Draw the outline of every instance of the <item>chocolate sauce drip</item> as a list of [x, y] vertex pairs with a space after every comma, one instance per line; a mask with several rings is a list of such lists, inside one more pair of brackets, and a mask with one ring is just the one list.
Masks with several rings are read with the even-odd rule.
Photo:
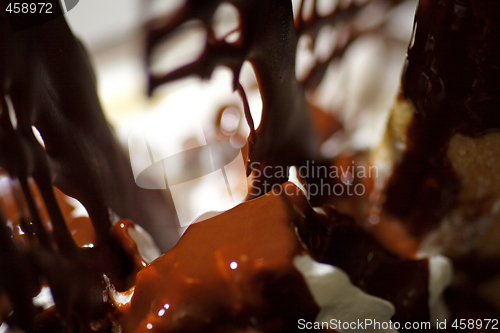
[[[5, 221], [0, 220], [0, 264], [9, 273], [0, 275], [0, 285], [13, 301], [14, 311], [13, 323], [31, 332], [36, 311], [29, 300], [39, 290], [41, 281], [48, 281], [54, 296], [58, 313], [69, 330], [89, 331], [88, 321], [102, 317], [106, 309], [102, 303], [103, 273], [121, 290], [130, 286], [134, 262], [110, 232], [110, 210], [140, 222], [152, 217], [139, 195], [150, 195], [135, 186], [129, 164], [119, 148], [103, 115], [95, 91], [95, 79], [82, 46], [72, 35], [62, 17], [28, 30], [13, 33], [7, 23], [6, 14], [2, 11], [0, 18], [1, 57], [0, 166], [6, 169], [11, 177], [19, 181], [31, 213], [25, 224], [34, 250], [19, 248], [9, 233]], [[296, 226], [302, 240], [317, 260], [336, 265], [347, 272], [354, 284], [371, 294], [390, 300], [396, 307], [396, 321], [422, 321], [428, 319], [428, 262], [405, 260], [390, 254], [349, 218], [325, 206], [326, 216], [314, 212], [305, 198], [293, 200], [277, 195], [248, 202], [224, 214], [191, 227], [174, 249], [139, 273], [136, 292], [130, 306], [133, 316], [125, 317], [126, 326], [149, 331], [145, 317], [153, 316], [154, 324], [187, 332], [207, 331], [206, 318], [210, 316], [209, 330], [251, 328], [268, 332], [295, 332], [298, 317], [312, 322], [319, 311], [301, 276], [291, 263], [292, 257], [305, 251], [295, 234]], [[232, 44], [215, 40], [210, 20], [221, 1], [189, 0], [171, 20], [154, 22], [148, 33], [148, 59], [158, 43], [186, 21], [192, 19], [200, 20], [207, 30], [206, 50], [198, 60], [163, 76], [151, 75], [150, 94], [161, 84], [193, 74], [208, 78], [217, 65], [228, 66], [234, 73], [233, 88], [245, 96], [237, 78], [243, 62], [247, 60], [254, 66], [263, 98], [263, 117], [261, 125], [251, 136], [250, 160], [269, 166], [303, 165], [307, 160], [319, 159], [318, 146], [307, 111], [304, 87], [296, 80], [294, 71], [297, 36], [294, 28], [291, 4], [288, 0], [230, 1], [238, 9], [241, 19], [241, 40]], [[52, 190], [54, 184], [68, 194], [80, 200], [89, 212], [97, 237], [94, 249], [81, 249], [74, 243]], [[33, 199], [30, 180], [39, 188], [54, 228], [53, 234], [46, 232]], [[33, 135], [31, 125], [39, 129], [45, 144], [45, 149], [40, 146]], [[259, 260], [265, 254], [271, 264], [266, 269]], [[243, 274], [230, 266], [234, 260]], [[175, 317], [167, 310], [174, 310], [182, 316]], [[276, 184], [285, 181], [284, 177], [273, 180]], [[18, 281], [26, 281], [26, 285], [19, 288]], [[11, 119], [9, 109], [16, 117], [16, 122]], [[424, 119], [438, 119], [423, 114]]]
[[[241, 39], [233, 43], [216, 39], [212, 27], [212, 16], [223, 0], [202, 1], [198, 0], [189, 0], [176, 12], [167, 17], [152, 21], [148, 27], [147, 59], [149, 64], [153, 52], [161, 42], [173, 35], [177, 28], [189, 20], [199, 20], [207, 32], [205, 48], [201, 56], [195, 61], [171, 72], [163, 74], [150, 73], [150, 93], [165, 83], [192, 75], [196, 75], [208, 80], [216, 66], [227, 66], [233, 73], [233, 89], [239, 92], [245, 105], [245, 112], [251, 131], [248, 141], [249, 147], [249, 161], [247, 168], [248, 173], [255, 171], [249, 199], [266, 193], [276, 184], [281, 184], [288, 178], [280, 176], [280, 171], [292, 165], [307, 167], [314, 161], [318, 164], [329, 165], [319, 152], [320, 140], [313, 130], [305, 95], [306, 90], [314, 90], [322, 80], [330, 63], [343, 55], [348, 46], [360, 36], [374, 32], [380, 32], [388, 16], [387, 12], [402, 0], [379, 0], [362, 2], [340, 1], [335, 10], [326, 16], [320, 16], [316, 11], [317, 1], [313, 2], [313, 13], [310, 18], [303, 19], [304, 1], [300, 2], [300, 8], [294, 24], [291, 2], [286, 0], [274, 1], [228, 1], [239, 11]], [[314, 42], [321, 28], [327, 25], [338, 27], [338, 41], [333, 52], [326, 60], [316, 64], [305, 79], [299, 83], [295, 75], [295, 59], [298, 36], [309, 35]], [[245, 93], [239, 81], [239, 75], [243, 61], [248, 61], [252, 64], [256, 74], [263, 102], [263, 114], [260, 127], [255, 131], [246, 100]], [[360, 15], [362, 11], [370, 7], [381, 16], [376, 24], [367, 24], [367, 15]], [[318, 184], [321, 180], [304, 177], [311, 183]], [[274, 171], [266, 173], [273, 175], [265, 177], [263, 169]]]
[[402, 80], [402, 96], [412, 102], [416, 110], [408, 131], [407, 150], [400, 164], [396, 167], [388, 185], [384, 208], [407, 224], [413, 234], [419, 237], [436, 227], [439, 221], [454, 207], [459, 189], [459, 184], [446, 157], [449, 139], [455, 133], [475, 137], [500, 130], [500, 68], [500, 2], [492, 0], [454, 0], [438, 1], [422, 0], [419, 4], [415, 19], [413, 37], [409, 50]]
[[[311, 15], [305, 18], [305, 0], [302, 0], [295, 20], [297, 35], [301, 36], [305, 35], [310, 37], [312, 42], [311, 49], [314, 50], [316, 41], [319, 33], [322, 28], [326, 26], [336, 27], [338, 35], [334, 51], [324, 60], [317, 62], [301, 82], [307, 89], [316, 89], [323, 79], [329, 66], [333, 60], [341, 58], [349, 46], [361, 36], [371, 33], [378, 33], [383, 35], [383, 28], [389, 16], [387, 13], [392, 8], [404, 1], [402, 0], [378, 0], [358, 2], [354, 1], [340, 1], [332, 12], [326, 15], [320, 15], [317, 10], [317, 1], [314, 1], [314, 8]], [[370, 10], [372, 15], [360, 15], [363, 10]], [[367, 24], [368, 17], [371, 22], [375, 21], [377, 24]], [[374, 18], [377, 12], [380, 17]]]
[[464, 273], [471, 282], [475, 284], [479, 284], [484, 282], [493, 280], [500, 277], [500, 257], [495, 255], [482, 255], [474, 252], [467, 255], [454, 261], [454, 268], [459, 274]]
[[[202, 78], [209, 78], [216, 66], [227, 66], [233, 73], [233, 89], [244, 96], [239, 80], [239, 74], [244, 61], [250, 61], [256, 74], [263, 102], [263, 112], [261, 124], [257, 130], [251, 133], [249, 140], [250, 146], [249, 161], [262, 163], [260, 167], [302, 165], [307, 160], [319, 159], [319, 144], [311, 125], [311, 120], [308, 114], [304, 88], [295, 78], [295, 60], [297, 37], [295, 33], [291, 1], [287, 0], [229, 1], [239, 11], [241, 36], [237, 42], [231, 44], [215, 38], [211, 23], [213, 15], [219, 5], [225, 1], [188, 0], [181, 9], [165, 21], [152, 22], [148, 32], [148, 60], [156, 46], [163, 40], [168, 37], [183, 23], [189, 20], [200, 20], [207, 32], [205, 50], [198, 60], [164, 75], [150, 74], [150, 93], [160, 85], [190, 75], [196, 75]], [[286, 182], [286, 177], [267, 180], [277, 185]], [[245, 112], [250, 123], [249, 112]]]
[[[42, 281], [49, 283], [60, 315], [71, 331], [89, 331], [88, 321], [104, 315], [102, 293], [104, 286], [101, 274], [107, 274], [119, 289], [127, 289], [133, 281], [133, 263], [111, 234], [111, 212], [143, 222], [155, 217], [147, 210], [150, 201], [160, 203], [154, 192], [141, 190], [135, 185], [129, 162], [117, 142], [103, 114], [96, 92], [96, 81], [88, 58], [82, 45], [72, 34], [63, 17], [59, 16], [45, 23], [15, 32], [11, 28], [8, 15], [3, 9], [0, 15], [0, 166], [6, 170], [11, 178], [19, 182], [29, 211], [22, 226], [29, 235], [30, 243], [28, 248], [20, 250], [6, 232], [5, 221], [1, 221], [3, 245], [7, 250], [0, 253], [0, 260], [12, 269], [2, 271], [2, 284], [15, 308], [13, 324], [22, 325], [26, 331], [32, 331], [34, 308], [25, 300], [38, 290]], [[83, 204], [89, 213], [97, 237], [94, 248], [79, 248], [75, 243], [53, 192], [54, 185]], [[35, 202], [32, 184], [39, 191], [47, 210], [52, 227], [51, 234], [45, 229]], [[32, 131], [32, 125], [38, 129], [43, 139], [44, 147], [39, 144]], [[32, 14], [15, 20], [37, 20], [41, 14]], [[169, 216], [168, 206], [161, 201], [160, 211]], [[21, 267], [32, 267], [30, 272]]]

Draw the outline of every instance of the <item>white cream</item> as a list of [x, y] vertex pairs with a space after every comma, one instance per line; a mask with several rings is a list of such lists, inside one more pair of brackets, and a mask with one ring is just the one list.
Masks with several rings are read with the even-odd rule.
[[142, 258], [148, 263], [150, 263], [161, 255], [161, 252], [150, 235], [145, 229], [138, 225], [134, 223], [134, 228], [128, 228], [127, 231], [130, 236], [135, 242], [137, 246], [138, 251]]
[[449, 317], [449, 312], [442, 297], [443, 292], [450, 285], [453, 275], [453, 271], [451, 262], [448, 258], [441, 255], [436, 255], [429, 258], [429, 305], [431, 324], [435, 324], [436, 320], [443, 321]]
[[43, 287], [38, 295], [34, 297], [32, 301], [33, 305], [42, 307], [45, 310], [55, 305], [55, 303], [50, 288], [46, 286], [47, 287]]
[[[107, 294], [105, 293], [104, 300], [112, 304], [116, 307], [122, 306], [130, 303], [135, 290], [135, 286], [124, 292], [120, 292], [116, 290], [114, 286], [106, 275], [102, 275], [106, 284], [107, 288], [106, 287]], [[110, 297], [108, 300], [106, 296]]]
[[[320, 311], [316, 319], [317, 322], [329, 322], [333, 319], [343, 322], [364, 322], [368, 319], [382, 323], [389, 323], [390, 319], [394, 314], [395, 310], [394, 306], [389, 302], [379, 298], [367, 294], [357, 287], [352, 284], [347, 274], [340, 269], [331, 265], [319, 263], [315, 261], [308, 255], [302, 255], [294, 257], [294, 266], [302, 273], [314, 299], [320, 308]], [[394, 329], [375, 329], [366, 326], [352, 329], [336, 329], [340, 332], [398, 332]]]

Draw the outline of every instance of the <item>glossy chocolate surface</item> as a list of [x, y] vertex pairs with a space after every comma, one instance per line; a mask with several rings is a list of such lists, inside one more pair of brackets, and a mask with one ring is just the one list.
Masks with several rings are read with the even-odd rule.
[[389, 301], [395, 306], [396, 312], [391, 321], [403, 322], [408, 321], [424, 321], [429, 320], [428, 300], [429, 296], [429, 264], [427, 259], [417, 260], [400, 257], [392, 253], [385, 248], [371, 235], [361, 227], [356, 224], [353, 218], [339, 213], [331, 206], [322, 206], [323, 214], [319, 214], [308, 205], [303, 205], [301, 212], [306, 218], [296, 222], [298, 234], [315, 260], [332, 265], [341, 269], [348, 274], [353, 284], [367, 293]]
[[259, 332], [295, 332], [299, 318], [313, 321], [319, 311], [302, 276], [293, 265], [293, 258], [306, 251], [297, 237], [294, 229], [298, 221], [304, 221], [303, 209], [308, 206], [306, 198], [296, 186], [286, 182], [283, 187], [256, 199], [249, 201], [213, 218], [191, 225], [176, 246], [138, 273], [133, 298], [128, 306], [119, 310], [124, 332], [228, 332], [248, 330]]
[[131, 302], [118, 308], [117, 317], [125, 332], [162, 332], [166, 331], [197, 332], [210, 331], [222, 328], [227, 331], [249, 329], [261, 332], [290, 332], [296, 330], [297, 320], [307, 315], [314, 319], [319, 310], [310, 295], [302, 277], [292, 264], [293, 258], [300, 253], [309, 253], [315, 260], [339, 267], [348, 274], [353, 284], [369, 294], [388, 300], [395, 306], [396, 312], [392, 321], [429, 321], [429, 269], [427, 260], [412, 260], [400, 258], [384, 249], [378, 242], [349, 217], [338, 213], [332, 207], [322, 207], [322, 214], [312, 209], [303, 193], [293, 183], [285, 183], [280, 187], [256, 199], [244, 203], [216, 217], [191, 225], [176, 246], [139, 273]]
[[372, 236], [368, 232], [357, 226], [348, 218], [344, 218], [331, 224], [331, 236], [323, 257], [320, 261], [331, 264], [344, 270], [349, 276], [353, 284], [367, 293], [389, 301], [395, 306], [396, 312], [391, 321], [401, 323], [405, 322], [428, 321], [430, 317], [428, 304], [429, 298], [429, 264], [427, 259], [413, 260], [397, 256], [387, 250]]

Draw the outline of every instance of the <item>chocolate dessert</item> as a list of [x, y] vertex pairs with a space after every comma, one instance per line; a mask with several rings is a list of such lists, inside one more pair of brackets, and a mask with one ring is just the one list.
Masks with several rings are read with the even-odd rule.
[[[490, 328], [498, 327], [500, 305], [484, 293], [498, 277], [496, 194], [500, 185], [482, 178], [496, 179], [495, 166], [497, 63], [499, 6], [495, 1], [420, 0], [415, 18], [414, 29], [402, 77], [401, 92], [392, 111], [384, 139], [376, 151], [344, 150], [329, 158], [322, 153], [321, 144], [349, 125], [315, 104], [314, 97], [332, 65], [346, 56], [350, 46], [363, 37], [378, 36], [389, 41], [385, 28], [390, 13], [402, 2], [397, 0], [337, 1], [327, 13], [318, 11], [318, 1], [299, 1], [294, 13], [291, 0], [187, 0], [173, 12], [146, 23], [146, 63], [150, 96], [162, 85], [192, 75], [208, 80], [218, 65], [232, 70], [232, 89], [239, 93], [250, 132], [243, 150], [251, 190], [244, 203], [200, 222], [194, 221], [179, 240], [165, 230], [165, 236], [175, 246], [153, 261], [156, 249], [145, 229], [162, 221], [177, 223], [172, 199], [159, 191], [142, 189], [136, 185], [130, 163], [104, 116], [96, 90], [96, 80], [84, 47], [71, 32], [56, 0], [52, 16], [8, 12], [12, 1], [2, 0], [0, 19], [0, 317], [3, 329], [20, 329], [26, 332], [290, 332], [307, 330], [392, 332], [409, 329], [451, 330], [465, 320], [470, 331], [484, 330], [483, 319], [490, 319]], [[206, 30], [204, 50], [197, 60], [167, 73], [153, 73], [152, 58], [158, 46], [194, 20]], [[336, 28], [335, 46], [317, 58], [305, 74], [297, 78], [296, 59], [299, 39], [304, 36], [316, 43], [324, 27]], [[262, 99], [262, 120], [256, 129], [240, 74], [245, 62], [251, 63]], [[218, 38], [211, 24], [220, 4], [230, 4], [238, 13], [238, 27], [224, 38]], [[380, 166], [385, 172], [379, 177], [360, 178], [353, 172], [341, 172], [341, 178], [315, 173], [313, 169], [340, 170], [352, 160], [352, 167]], [[313, 192], [312, 187], [325, 186], [365, 190], [359, 195]], [[86, 207], [88, 218], [74, 216], [74, 199]], [[266, 176], [265, 168], [288, 171]], [[456, 271], [452, 274], [452, 262], [441, 254], [451, 255]], [[493, 268], [484, 270], [482, 263], [492, 263]], [[468, 244], [455, 245], [466, 237]], [[236, 32], [236, 39], [225, 38]], [[49, 301], [39, 302], [44, 294]]]

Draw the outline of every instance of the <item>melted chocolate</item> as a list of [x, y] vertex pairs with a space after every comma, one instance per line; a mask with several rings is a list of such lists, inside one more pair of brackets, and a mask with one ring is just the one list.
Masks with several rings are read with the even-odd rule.
[[[135, 272], [145, 265], [126, 230], [132, 226], [131, 221], [121, 221], [111, 228], [110, 211], [143, 223], [159, 214], [172, 217], [167, 205], [148, 210], [148, 203], [158, 200], [154, 192], [141, 190], [134, 184], [130, 167], [104, 118], [96, 93], [95, 80], [83, 47], [72, 35], [62, 17], [19, 32], [13, 33], [3, 10], [0, 14], [0, 98], [0, 164], [19, 185], [22, 195], [19, 223], [27, 233], [28, 246], [23, 246], [13, 237], [5, 219], [16, 214], [0, 212], [0, 287], [7, 295], [14, 310], [10, 322], [32, 332], [38, 310], [30, 301], [46, 280], [51, 287], [57, 307], [37, 316], [46, 325], [42, 330], [90, 331], [89, 321], [102, 318], [108, 309], [103, 303], [103, 273], [121, 290], [132, 286]], [[316, 213], [302, 195], [284, 195], [273, 192], [204, 222], [191, 226], [175, 247], [139, 273], [132, 302], [116, 312], [126, 331], [144, 332], [173, 329], [183, 332], [203, 332], [213, 330], [249, 330], [271, 332], [295, 332], [298, 318], [313, 321], [319, 311], [302, 277], [292, 264], [293, 257], [306, 251], [304, 244], [316, 260], [335, 265], [346, 271], [354, 284], [369, 293], [391, 301], [396, 307], [395, 321], [423, 321], [428, 319], [428, 261], [401, 259], [387, 251], [348, 217], [327, 206], [325, 215]], [[480, 135], [497, 129], [499, 123], [494, 113], [498, 83], [498, 5], [493, 1], [421, 1], [417, 15], [414, 42], [411, 46], [403, 80], [403, 93], [418, 109], [410, 130], [411, 142], [408, 153], [391, 180], [387, 193], [386, 209], [414, 223], [431, 214], [429, 226], [453, 206], [457, 188], [455, 179], [442, 155], [450, 134]], [[240, 13], [241, 40], [231, 44], [215, 39], [211, 25], [213, 13], [223, 1], [188, 0], [169, 20], [157, 20], [148, 28], [148, 59], [157, 45], [183, 23], [191, 19], [201, 20], [207, 30], [205, 50], [198, 60], [163, 76], [150, 75], [150, 94], [161, 84], [193, 74], [208, 79], [216, 66], [223, 65], [231, 69], [234, 76], [233, 87], [242, 97], [248, 122], [251, 128], [249, 159], [264, 166], [301, 166], [309, 160], [321, 160], [318, 142], [307, 109], [305, 87], [316, 87], [327, 67], [321, 63], [301, 85], [294, 76], [297, 34], [307, 33], [314, 37], [322, 24], [351, 19], [361, 7], [355, 4], [338, 10], [321, 22], [305, 21], [294, 26], [291, 3], [287, 0], [230, 1]], [[237, 79], [244, 60], [254, 66], [263, 100], [262, 126], [254, 130], [243, 88]], [[53, 185], [81, 201], [89, 211], [92, 228], [85, 219], [75, 228], [93, 230], [75, 241], [53, 190]], [[334, 52], [329, 60], [341, 56], [344, 49], [362, 32], [351, 28], [347, 43]], [[43, 149], [33, 135], [31, 125], [40, 131], [45, 144]], [[35, 191], [40, 191], [47, 218], [37, 204]], [[292, 184], [285, 184], [280, 189], [298, 192]], [[54, 232], [46, 231], [45, 218], [50, 220]], [[281, 184], [287, 176], [271, 179], [274, 184]], [[77, 245], [95, 243], [94, 248], [81, 248]], [[454, 68], [463, 68], [463, 75], [458, 77]], [[378, 1], [392, 6], [399, 1]], [[419, 225], [417, 233], [427, 230]]]
[[40, 287], [35, 268], [32, 264], [26, 252], [18, 248], [11, 240], [11, 230], [6, 226], [6, 222], [1, 215], [0, 218], [0, 269], [2, 273], [0, 276], [0, 287], [4, 290], [8, 297], [12, 307], [15, 311], [11, 319], [18, 322], [19, 326], [26, 331], [29, 332], [33, 330], [34, 318], [36, 311], [32, 304], [32, 299], [37, 293]]
[[500, 129], [500, 62], [500, 2], [492, 0], [452, 0], [440, 1], [422, 0], [419, 4], [414, 23], [413, 41], [410, 46], [402, 80], [402, 96], [412, 102], [416, 110], [408, 131], [407, 149], [400, 164], [396, 167], [387, 187], [384, 209], [404, 222], [415, 236], [421, 237], [436, 227], [441, 219], [455, 206], [460, 185], [446, 156], [450, 136], [458, 133], [469, 136], [480, 136]]
[[[6, 320], [11, 324], [18, 325], [28, 332], [32, 331], [34, 323], [37, 332], [48, 331], [52, 332], [67, 331], [69, 324], [81, 325], [81, 327], [69, 326], [70, 330], [75, 332], [91, 330], [87, 323], [91, 319], [98, 319], [102, 314], [97, 313], [94, 317], [84, 318], [80, 324], [72, 323], [67, 318], [73, 316], [60, 309], [61, 304], [69, 305], [69, 311], [82, 311], [76, 315], [81, 319], [87, 313], [80, 308], [101, 304], [101, 311], [107, 310], [101, 296], [105, 286], [88, 284], [94, 279], [100, 278], [102, 274], [107, 274], [117, 282], [122, 290], [134, 283], [136, 273], [147, 265], [138, 252], [137, 246], [128, 233], [129, 228], [134, 228], [134, 224], [128, 220], [117, 221], [111, 231], [112, 243], [105, 246], [98, 246], [95, 251], [91, 250], [96, 244], [96, 236], [90, 219], [86, 217], [73, 217], [71, 213], [73, 208], [66, 202], [67, 198], [61, 192], [56, 191], [58, 202], [65, 215], [68, 227], [76, 244], [84, 249], [77, 250], [77, 257], [72, 257], [37, 249], [36, 239], [27, 234], [15, 233], [7, 226], [7, 222], [2, 220], [2, 255], [4, 255], [2, 263], [2, 273], [0, 285], [6, 290], [9, 300], [2, 300], [2, 307], [8, 307], [10, 312], [14, 307], [14, 315]], [[57, 303], [58, 309], [54, 308], [48, 312], [37, 314], [42, 310], [32, 306], [31, 300], [40, 290], [40, 282], [47, 279]], [[70, 302], [90, 302], [83, 294], [97, 291], [91, 304]], [[43, 203], [39, 194], [35, 198], [38, 210], [43, 211]], [[115, 249], [123, 249], [122, 258], [117, 258], [116, 253], [110, 252]], [[77, 279], [81, 285], [76, 287], [66, 279]], [[5, 198], [9, 197], [7, 188], [1, 188]], [[17, 232], [15, 219], [9, 221]], [[2, 204], [0, 210], [7, 206]], [[129, 273], [124, 275], [122, 270]], [[33, 249], [40, 253], [33, 253]]]
[[[445, 292], [444, 297], [446, 303], [449, 308], [452, 315], [447, 322], [454, 323], [456, 320], [458, 323], [471, 320], [478, 323], [478, 325], [473, 328], [469, 326], [463, 331], [468, 332], [480, 332], [494, 331], [498, 330], [490, 325], [486, 330], [486, 322], [483, 320], [481, 327], [479, 324], [480, 323], [482, 318], [500, 318], [500, 312], [497, 307], [486, 300], [476, 292], [474, 285], [464, 284], [460, 286], [455, 286], [451, 287]], [[447, 325], [447, 330], [444, 332], [452, 332], [457, 330], [451, 327], [451, 325]]]
[[124, 332], [198, 332], [250, 330], [260, 332], [296, 332], [298, 319], [303, 318], [308, 321], [313, 321], [319, 311], [302, 276], [293, 265], [293, 257], [306, 251], [296, 235], [294, 225], [305, 220], [303, 209], [308, 206], [307, 201], [298, 188], [289, 182], [282, 187], [259, 198], [249, 201], [213, 218], [191, 225], [175, 247], [138, 273], [134, 294], [130, 303], [118, 309]]
[[[385, 13], [402, 0], [383, 0], [339, 3], [333, 12], [325, 16], [320, 16], [315, 8], [311, 17], [303, 19], [304, 1], [300, 1], [300, 8], [294, 24], [291, 1], [287, 0], [271, 1], [245, 1], [241, 0], [229, 2], [239, 11], [240, 21], [240, 39], [232, 44], [216, 39], [212, 26], [212, 17], [219, 5], [225, 2], [221, 0], [204, 1], [200, 0], [188, 0], [179, 10], [168, 17], [152, 21], [148, 28], [147, 59], [151, 62], [151, 56], [158, 44], [172, 36], [178, 27], [189, 20], [199, 20], [207, 32], [205, 48], [201, 56], [195, 61], [171, 72], [163, 74], [150, 73], [150, 93], [163, 84], [191, 75], [195, 75], [208, 80], [216, 66], [227, 66], [233, 73], [233, 89], [241, 94], [245, 108], [245, 113], [251, 132], [248, 142], [248, 154], [247, 173], [255, 171], [251, 183], [253, 191], [248, 194], [250, 199], [268, 192], [274, 185], [281, 184], [287, 180], [281, 171], [293, 165], [308, 168], [315, 162], [322, 165], [330, 165], [319, 153], [321, 138], [313, 128], [305, 93], [306, 89], [313, 90], [319, 85], [332, 61], [341, 57], [349, 45], [361, 35], [379, 30], [387, 19], [381, 18], [378, 24], [370, 25], [364, 24], [365, 17], [358, 14], [371, 4]], [[334, 51], [325, 61], [316, 64], [304, 81], [299, 83], [295, 74], [295, 59], [298, 36], [306, 35], [315, 40], [321, 28], [326, 25], [343, 26], [339, 31], [340, 36]], [[239, 74], [244, 61], [251, 62], [258, 81], [263, 103], [263, 112], [261, 124], [255, 131], [244, 90], [239, 82]], [[303, 176], [309, 183], [318, 185], [327, 180]], [[273, 170], [268, 172], [268, 176], [264, 174], [263, 170]], [[313, 2], [314, 9], [318, 3]]]
[[298, 318], [308, 315], [314, 318], [318, 310], [301, 276], [297, 273], [292, 263], [293, 257], [307, 251], [318, 261], [334, 265], [344, 270], [349, 276], [353, 284], [370, 294], [390, 301], [397, 310], [392, 320], [402, 322], [429, 321], [429, 269], [427, 260], [411, 260], [398, 257], [385, 250], [378, 242], [349, 217], [338, 213], [332, 207], [323, 206], [324, 214], [314, 211], [300, 190], [291, 183], [285, 183], [282, 187], [241, 205], [216, 217], [190, 226], [177, 245], [138, 274], [137, 282], [131, 302], [117, 309], [117, 317], [125, 332], [173, 331], [200, 332], [209, 331], [223, 327], [229, 330], [250, 329], [266, 332], [284, 332], [295, 331]]

